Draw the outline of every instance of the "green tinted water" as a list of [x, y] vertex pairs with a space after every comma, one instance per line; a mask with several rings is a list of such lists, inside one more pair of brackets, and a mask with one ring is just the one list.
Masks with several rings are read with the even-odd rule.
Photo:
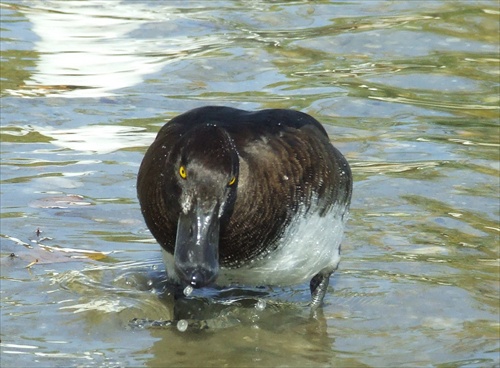
[[[4, 1], [0, 3], [1, 21], [1, 279], [1, 366], [384, 366], [499, 366], [499, 145], [499, 9], [496, 1], [365, 1], [343, 2], [319, 1], [100, 1]], [[205, 291], [195, 296], [193, 304], [176, 307], [211, 320], [212, 330], [179, 332], [176, 328], [130, 328], [132, 318], [164, 320], [173, 317], [173, 298], [156, 293], [162, 286], [160, 252], [143, 223], [135, 193], [135, 177], [144, 152], [162, 123], [179, 113], [205, 104], [221, 104], [248, 109], [289, 108], [304, 110], [325, 124], [336, 145], [350, 161], [356, 181], [350, 220], [346, 231], [341, 266], [333, 278], [322, 314], [311, 320], [305, 304], [309, 299], [308, 284], [289, 289], [219, 295]], [[260, 299], [266, 300], [266, 309], [257, 307]]]

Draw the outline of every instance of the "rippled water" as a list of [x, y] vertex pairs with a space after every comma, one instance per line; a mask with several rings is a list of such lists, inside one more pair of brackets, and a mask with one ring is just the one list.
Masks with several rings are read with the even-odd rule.
[[[499, 10], [497, 1], [193, 1], [12, 1], [0, 1], [1, 23], [1, 355], [1, 366], [390, 366], [491, 367], [500, 365], [499, 283]], [[165, 290], [159, 249], [144, 225], [135, 194], [135, 177], [144, 152], [163, 122], [188, 109], [208, 104], [221, 104], [248, 109], [291, 108], [308, 112], [324, 123], [333, 140], [350, 161], [355, 177], [355, 188], [340, 268], [335, 275], [322, 312], [313, 319], [304, 305], [309, 299], [308, 284], [288, 289], [197, 291], [179, 306]], [[172, 326], [147, 326], [147, 320], [163, 321], [172, 318], [175, 307], [189, 324], [185, 333]], [[200, 331], [194, 319], [207, 319], [210, 329]]]

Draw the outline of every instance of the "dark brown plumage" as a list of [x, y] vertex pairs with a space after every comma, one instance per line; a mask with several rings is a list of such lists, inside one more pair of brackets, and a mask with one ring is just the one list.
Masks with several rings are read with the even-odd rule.
[[[294, 247], [286, 250], [292, 239], [285, 239], [300, 219], [316, 216], [321, 219], [329, 216], [343, 226], [351, 197], [352, 179], [349, 166], [340, 152], [332, 146], [323, 127], [311, 116], [297, 111], [274, 109], [251, 112], [225, 107], [210, 106], [192, 110], [174, 118], [162, 128], [144, 158], [139, 171], [137, 188], [142, 211], [147, 225], [156, 239], [167, 253], [167, 266], [173, 267], [175, 271], [167, 268], [167, 272], [181, 283], [201, 286], [215, 281], [219, 273], [228, 271], [230, 282], [239, 282], [238, 269], [252, 271], [252, 263], [261, 264], [263, 273], [272, 262], [273, 254], [295, 253]], [[337, 267], [340, 238], [335, 234], [332, 245], [320, 245], [319, 251], [324, 248], [331, 259], [320, 262], [321, 269], [302, 271], [303, 277], [320, 273], [319, 283], [324, 282]], [[257, 283], [267, 279], [263, 276], [255, 278]], [[283, 269], [283, 273], [299, 271]], [[247, 277], [242, 277], [243, 283], [249, 281]]]

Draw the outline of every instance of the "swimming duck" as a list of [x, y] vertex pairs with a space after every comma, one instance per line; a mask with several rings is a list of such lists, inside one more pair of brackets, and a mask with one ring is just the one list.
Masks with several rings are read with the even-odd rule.
[[188, 111], [172, 119], [162, 127], [154, 141], [145, 154], [138, 174], [137, 187], [139, 201], [146, 224], [163, 249], [163, 256], [169, 278], [182, 287], [189, 285], [196, 288], [212, 285], [285, 286], [310, 281], [313, 309], [322, 303], [331, 275], [336, 269], [340, 260], [340, 247], [344, 226], [348, 213], [352, 190], [352, 175], [346, 158], [331, 144], [323, 126], [312, 117], [302, 112], [283, 109], [269, 109], [253, 112], [228, 107], [208, 106]]

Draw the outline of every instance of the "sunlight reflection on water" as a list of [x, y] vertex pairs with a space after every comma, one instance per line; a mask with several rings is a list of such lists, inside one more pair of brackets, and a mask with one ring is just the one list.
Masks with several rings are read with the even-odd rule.
[[162, 12], [155, 12], [141, 2], [130, 2], [126, 4], [119, 0], [93, 1], [45, 1], [41, 7], [31, 10], [27, 8], [25, 13], [32, 25], [32, 29], [40, 38], [34, 45], [40, 55], [35, 72], [22, 91], [10, 91], [12, 95], [31, 96], [43, 95], [80, 98], [85, 97], [100, 97], [114, 95], [113, 91], [143, 82], [147, 75], [160, 71], [169, 62], [210, 44], [214, 43], [214, 37], [207, 35], [201, 40], [189, 40], [184, 36], [171, 35], [166, 39], [150, 40], [131, 37], [132, 33], [145, 25], [157, 24], [161, 27], [167, 13], [169, 22], [181, 16], [175, 11], [168, 12], [169, 5], [163, 6]]
[[[499, 366], [498, 321], [499, 260], [498, 7], [496, 2], [276, 1], [191, 1], [116, 0], [60, 1], [4, 0], [0, 5], [2, 20], [1, 206], [1, 366], [130, 366], [199, 365], [228, 366]], [[324, 123], [332, 139], [350, 161], [355, 178], [353, 202], [340, 265], [319, 315], [309, 318], [309, 284], [283, 289], [193, 290], [184, 302], [176, 303], [166, 288], [159, 248], [144, 224], [136, 198], [135, 177], [145, 150], [163, 123], [179, 113], [205, 104], [223, 104], [243, 108], [291, 108], [306, 111]], [[175, 325], [144, 323], [171, 320], [177, 307], [188, 328], [180, 334]], [[212, 332], [199, 331], [195, 317], [209, 321]], [[130, 326], [135, 318], [141, 326]]]

